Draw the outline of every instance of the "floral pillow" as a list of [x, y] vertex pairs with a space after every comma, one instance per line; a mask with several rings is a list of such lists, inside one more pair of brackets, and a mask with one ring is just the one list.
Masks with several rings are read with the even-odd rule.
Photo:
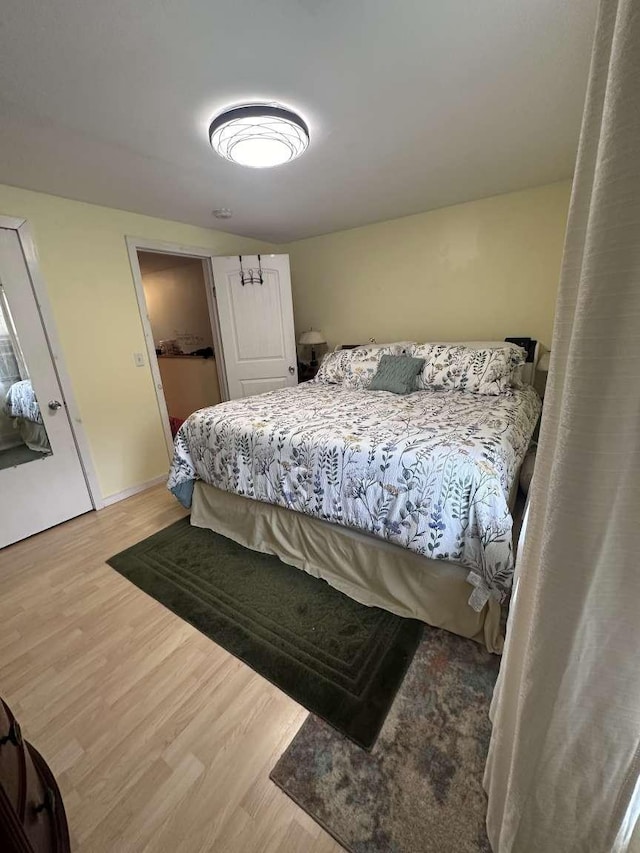
[[525, 362], [526, 354], [524, 350], [514, 345], [495, 348], [478, 349], [459, 345], [433, 344], [422, 344], [413, 346], [411, 356], [425, 358], [425, 365], [418, 379], [417, 388], [424, 390], [446, 390], [469, 391], [480, 394], [497, 395], [507, 392], [513, 387], [515, 371]]
[[360, 389], [368, 387], [376, 372], [382, 355], [403, 355], [415, 345], [411, 342], [402, 342], [389, 344], [369, 344], [350, 349], [338, 350], [328, 353], [323, 360], [316, 376], [316, 382], [335, 384], [343, 384], [350, 389]]
[[328, 384], [342, 384], [345, 374], [346, 366], [350, 357], [352, 350], [338, 350], [327, 353], [323, 358], [315, 378], [316, 382]]

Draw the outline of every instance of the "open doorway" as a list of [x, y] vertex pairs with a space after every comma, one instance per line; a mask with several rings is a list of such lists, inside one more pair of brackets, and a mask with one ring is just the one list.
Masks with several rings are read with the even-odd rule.
[[218, 404], [225, 396], [221, 386], [221, 369], [213, 291], [208, 285], [207, 258], [135, 247], [135, 251], [140, 273], [139, 297], [143, 297], [148, 326], [149, 358], [154, 360], [157, 368], [156, 385], [159, 401], [164, 400], [165, 406], [160, 405], [166, 434], [172, 439], [183, 422], [195, 410]]

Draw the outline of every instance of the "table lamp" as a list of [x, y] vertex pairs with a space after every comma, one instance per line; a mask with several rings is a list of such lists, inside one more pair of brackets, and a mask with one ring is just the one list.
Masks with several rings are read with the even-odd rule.
[[302, 333], [299, 338], [298, 343], [303, 346], [311, 346], [311, 358], [310, 367], [315, 368], [319, 365], [316, 358], [316, 347], [326, 343], [325, 337], [321, 331], [311, 329]]

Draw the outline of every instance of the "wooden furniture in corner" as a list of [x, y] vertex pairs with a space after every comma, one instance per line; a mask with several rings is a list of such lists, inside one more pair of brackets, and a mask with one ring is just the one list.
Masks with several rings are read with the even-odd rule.
[[298, 383], [309, 381], [315, 378], [319, 369], [319, 364], [313, 367], [309, 364], [298, 362]]
[[66, 817], [59, 789], [51, 771], [42, 757], [32, 746], [23, 739], [19, 724], [6, 704], [0, 698], [0, 850], [4, 853], [70, 853], [70, 842]]

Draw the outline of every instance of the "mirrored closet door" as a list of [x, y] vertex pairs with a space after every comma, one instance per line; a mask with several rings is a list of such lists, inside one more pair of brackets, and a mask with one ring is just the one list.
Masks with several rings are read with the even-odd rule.
[[17, 231], [0, 228], [0, 548], [91, 509], [92, 505], [55, 367], [50, 351]]

